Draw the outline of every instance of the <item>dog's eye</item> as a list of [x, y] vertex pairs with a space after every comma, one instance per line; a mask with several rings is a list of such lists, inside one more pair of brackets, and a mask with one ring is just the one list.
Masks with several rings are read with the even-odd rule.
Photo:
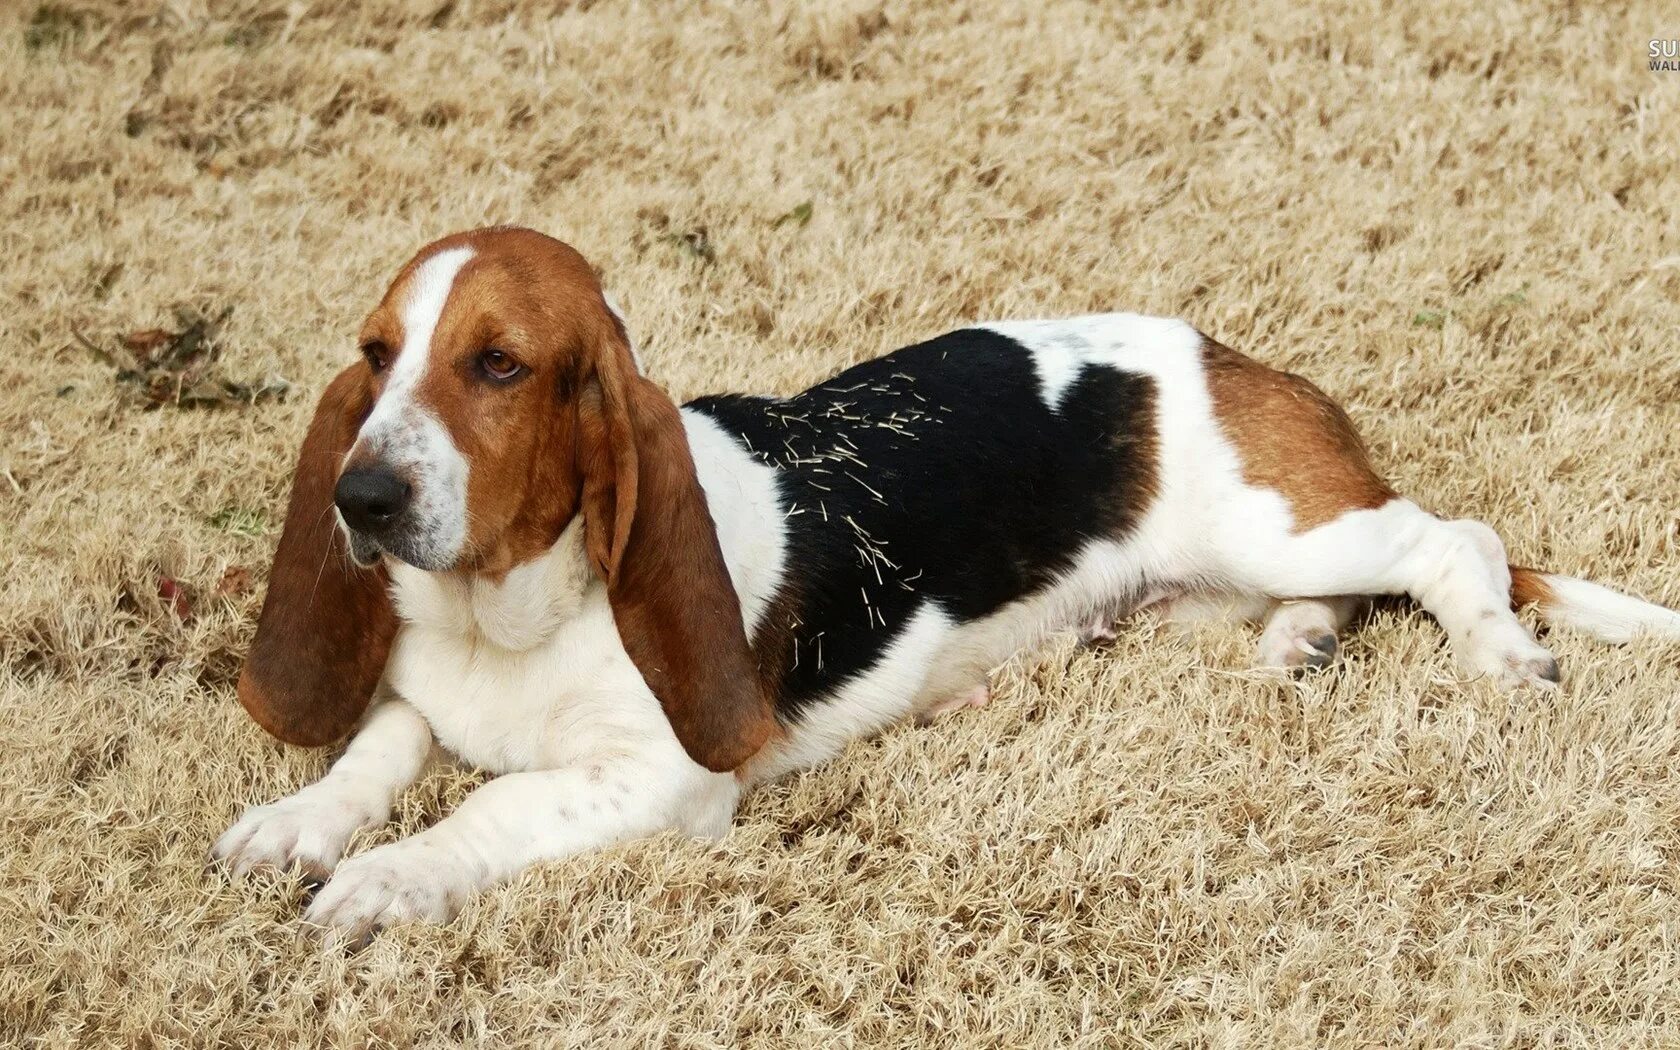
[[385, 344], [377, 340], [370, 340], [360, 347], [361, 352], [374, 372], [380, 372], [385, 368], [389, 360], [389, 349]]
[[503, 351], [495, 348], [490, 348], [483, 351], [479, 358], [480, 367], [487, 376], [498, 381], [511, 380], [523, 370], [523, 366], [510, 355]]

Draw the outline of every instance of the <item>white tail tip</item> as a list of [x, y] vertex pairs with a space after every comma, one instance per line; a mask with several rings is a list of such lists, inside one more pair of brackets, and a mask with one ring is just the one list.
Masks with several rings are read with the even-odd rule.
[[1597, 584], [1571, 577], [1513, 568], [1512, 602], [1517, 606], [1534, 605], [1548, 624], [1571, 628], [1610, 643], [1626, 643], [1641, 635], [1680, 639], [1680, 612], [1624, 594]]

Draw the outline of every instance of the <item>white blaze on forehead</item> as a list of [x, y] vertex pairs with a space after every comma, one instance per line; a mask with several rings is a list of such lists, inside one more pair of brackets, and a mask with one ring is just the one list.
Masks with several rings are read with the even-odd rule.
[[428, 365], [432, 340], [451, 290], [460, 271], [473, 255], [472, 248], [460, 247], [441, 252], [425, 260], [414, 273], [399, 311], [403, 324], [404, 336], [401, 348], [390, 368], [384, 390], [361, 431], [362, 441], [381, 441], [389, 430], [405, 426], [404, 417], [413, 411], [412, 395]]
[[471, 248], [459, 247], [437, 253], [423, 261], [414, 272], [398, 309], [403, 323], [403, 343], [390, 368], [384, 387], [356, 442], [413, 485], [409, 532], [400, 542], [410, 561], [445, 566], [457, 556], [465, 539], [468, 464], [453, 441], [446, 423], [414, 398], [429, 365], [433, 340], [441, 317], [460, 272], [474, 254]]
[[388, 391], [400, 385], [407, 387], [417, 383], [428, 362], [433, 337], [450, 293], [461, 270], [474, 254], [472, 248], [458, 247], [441, 252], [425, 260], [415, 272], [400, 311], [404, 329], [404, 340], [389, 380]]

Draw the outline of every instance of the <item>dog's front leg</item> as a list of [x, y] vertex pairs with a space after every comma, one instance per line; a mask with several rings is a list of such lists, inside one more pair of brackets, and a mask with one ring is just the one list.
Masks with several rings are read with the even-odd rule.
[[324, 880], [337, 864], [354, 832], [389, 819], [397, 794], [417, 779], [432, 753], [432, 735], [423, 717], [409, 703], [392, 699], [376, 705], [328, 775], [295, 794], [272, 803], [252, 807], [218, 839], [211, 851], [212, 858], [225, 863], [238, 875], [256, 867], [297, 868], [309, 879]]
[[515, 773], [496, 778], [475, 791], [455, 812], [426, 831], [344, 861], [304, 915], [305, 923], [337, 930], [356, 940], [392, 923], [416, 920], [448, 922], [475, 893], [510, 879], [532, 865], [669, 829], [680, 829], [703, 834], [720, 834], [727, 828], [739, 790], [732, 776], [707, 773], [695, 765], [678, 774], [669, 761], [658, 764], [606, 757], [552, 770]]

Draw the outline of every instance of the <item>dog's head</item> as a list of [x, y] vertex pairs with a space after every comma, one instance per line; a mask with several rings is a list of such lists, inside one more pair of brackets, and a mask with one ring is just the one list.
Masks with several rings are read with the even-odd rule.
[[393, 558], [430, 572], [498, 575], [547, 551], [581, 512], [590, 562], [605, 584], [624, 646], [664, 708], [680, 741], [696, 761], [716, 770], [735, 768], [763, 744], [773, 721], [675, 404], [638, 372], [625, 330], [588, 264], [571, 247], [530, 230], [496, 228], [451, 236], [426, 247], [402, 269], [360, 330], [361, 357], [327, 387], [306, 436], [256, 638], [239, 686], [240, 701], [258, 722], [283, 741], [312, 745], [334, 741], [355, 725], [377, 685], [397, 626], [382, 559]]

